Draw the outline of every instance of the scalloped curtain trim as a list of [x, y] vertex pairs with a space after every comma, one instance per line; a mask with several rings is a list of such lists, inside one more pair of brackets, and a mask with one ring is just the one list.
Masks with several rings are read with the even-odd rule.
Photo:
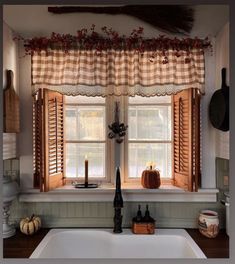
[[129, 96], [133, 96], [137, 95], [145, 97], [157, 96], [161, 96], [175, 94], [185, 89], [193, 88], [197, 88], [201, 94], [205, 94], [205, 88], [204, 84], [192, 83], [193, 84], [179, 85], [170, 84], [166, 85], [156, 85], [148, 87], [145, 87], [138, 85], [130, 87], [124, 86], [110, 86], [106, 87], [102, 86], [93, 86], [79, 85], [75, 86], [67, 85], [61, 85], [57, 86], [49, 85], [32, 85], [32, 94], [36, 93], [40, 88], [45, 88], [59, 92], [62, 94], [67, 95], [75, 96], [79, 95], [92, 97], [99, 96], [103, 97], [112, 96], [120, 96], [124, 95]]

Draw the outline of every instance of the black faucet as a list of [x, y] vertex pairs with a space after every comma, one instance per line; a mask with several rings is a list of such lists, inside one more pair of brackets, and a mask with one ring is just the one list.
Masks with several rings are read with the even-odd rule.
[[123, 200], [121, 190], [121, 184], [120, 171], [119, 167], [117, 167], [116, 172], [116, 186], [115, 195], [113, 203], [114, 208], [115, 212], [114, 217], [114, 227], [113, 232], [116, 233], [121, 233], [122, 231], [122, 221], [121, 208], [123, 208]]

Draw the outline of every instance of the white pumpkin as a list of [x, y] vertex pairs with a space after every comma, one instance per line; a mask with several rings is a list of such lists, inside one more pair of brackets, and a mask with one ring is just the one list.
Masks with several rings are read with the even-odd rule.
[[37, 232], [41, 227], [41, 219], [39, 217], [32, 215], [30, 218], [28, 217], [25, 218], [20, 221], [20, 228], [21, 232], [27, 235], [31, 235]]

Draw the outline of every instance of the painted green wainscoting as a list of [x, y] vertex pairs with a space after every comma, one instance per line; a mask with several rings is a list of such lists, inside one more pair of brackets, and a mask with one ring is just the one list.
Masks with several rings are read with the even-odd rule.
[[[43, 227], [113, 227], [113, 220], [114, 210], [111, 202], [61, 202], [57, 203], [53, 202], [49, 203], [26, 203], [14, 201], [14, 202], [11, 208], [11, 222], [17, 225], [22, 217], [29, 216], [33, 213], [42, 217]], [[225, 226], [225, 207], [219, 203], [183, 203], [156, 202], [152, 203], [148, 203], [151, 215], [156, 219], [156, 227], [197, 228], [197, 219], [199, 211], [203, 209], [209, 209], [216, 210], [219, 214], [220, 218], [221, 228]], [[142, 211], [144, 211], [146, 203], [124, 202], [123, 215], [123, 227], [131, 227], [131, 220], [136, 214], [138, 204], [141, 204]]]
[[229, 161], [230, 160], [218, 157], [216, 159], [216, 186], [218, 190], [219, 188], [218, 200], [223, 199], [225, 199], [224, 194], [224, 192], [228, 192], [229, 190]]
[[17, 158], [13, 158], [15, 159], [9, 159], [3, 160], [3, 174], [7, 176], [11, 176], [12, 180], [18, 181], [16, 182], [19, 184], [20, 184], [20, 180], [19, 163], [19, 159]]
[[[26, 203], [15, 200], [11, 207], [11, 212], [10, 221], [16, 225], [18, 225], [21, 218], [28, 216], [34, 213], [42, 218], [43, 226], [46, 227], [113, 227], [113, 218], [114, 212], [112, 202], [56, 202]], [[222, 192], [228, 189], [228, 186], [224, 182], [224, 176], [229, 176], [229, 160], [218, 158], [216, 158], [216, 177], [217, 187], [220, 191], [218, 198], [218, 202], [214, 203], [209, 203], [197, 202], [192, 203], [174, 202], [154, 202], [148, 203], [151, 215], [156, 219], [156, 227], [197, 228], [197, 218], [201, 209], [209, 209], [216, 210], [219, 214], [221, 228], [225, 228], [225, 207], [219, 201], [222, 195]], [[136, 215], [138, 204], [141, 204], [142, 211], [144, 211], [146, 203], [128, 202], [124, 201], [123, 216], [123, 227], [130, 227], [132, 218]], [[18, 180], [19, 168], [18, 160], [4, 161], [4, 172], [8, 175], [13, 174], [12, 178]]]

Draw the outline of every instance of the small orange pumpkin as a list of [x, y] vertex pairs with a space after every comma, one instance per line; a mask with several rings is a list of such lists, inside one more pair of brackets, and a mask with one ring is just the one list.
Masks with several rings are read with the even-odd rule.
[[152, 167], [151, 165], [149, 170], [145, 170], [142, 172], [141, 183], [144, 188], [154, 189], [159, 188], [160, 184], [161, 184], [160, 177], [160, 172], [157, 170], [153, 170]]

